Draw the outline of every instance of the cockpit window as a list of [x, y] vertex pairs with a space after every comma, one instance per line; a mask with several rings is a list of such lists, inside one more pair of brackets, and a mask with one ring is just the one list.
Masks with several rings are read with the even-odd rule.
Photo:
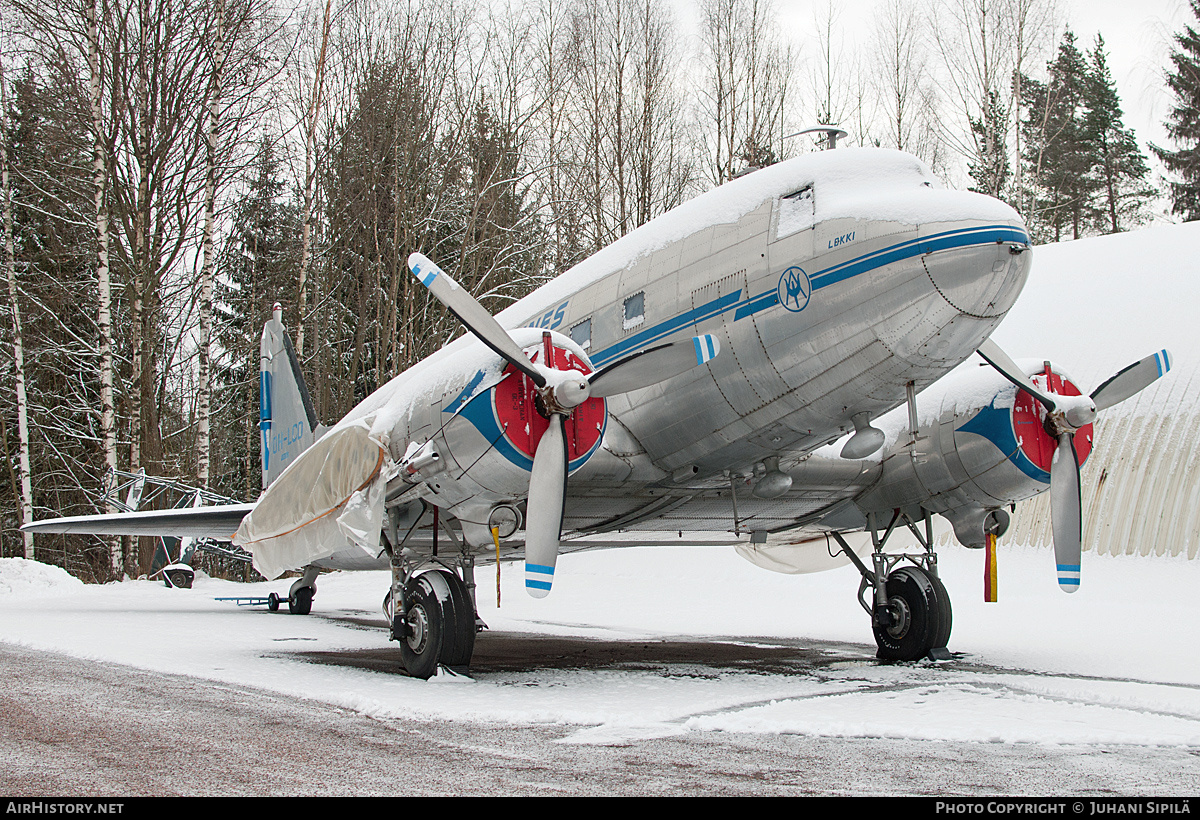
[[779, 239], [789, 236], [812, 226], [815, 220], [815, 207], [814, 188], [811, 184], [799, 190], [781, 197], [778, 206], [776, 221], [775, 239]]
[[799, 190], [784, 196], [783, 199], [788, 200], [795, 200], [800, 201], [811, 200], [813, 197], [813, 187], [811, 184]]

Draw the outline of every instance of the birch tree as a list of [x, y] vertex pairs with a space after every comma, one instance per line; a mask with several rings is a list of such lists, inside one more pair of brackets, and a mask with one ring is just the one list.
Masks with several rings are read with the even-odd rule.
[[746, 169], [769, 164], [781, 158], [783, 149], [784, 107], [791, 84], [791, 66], [795, 57], [791, 50], [777, 35], [778, 26], [774, 4], [769, 0], [703, 0], [700, 57], [703, 79], [699, 95], [701, 134], [708, 155], [709, 175], [714, 183], [720, 184]]
[[[12, 332], [13, 371], [18, 421], [18, 465], [20, 485], [20, 524], [32, 522], [32, 488], [30, 470], [30, 443], [24, 357], [24, 341], [19, 304], [13, 232], [13, 214], [7, 140], [8, 127], [7, 116], [8, 103], [7, 86], [2, 64], [0, 67], [0, 197], [2, 201], [2, 214], [4, 245], [4, 264], [8, 290]], [[25, 559], [35, 559], [33, 535], [27, 532], [23, 534]]]
[[330, 34], [333, 21], [333, 0], [325, 0], [318, 45], [311, 78], [301, 95], [306, 98], [303, 117], [300, 124], [304, 142], [304, 160], [302, 228], [302, 249], [298, 274], [298, 305], [296, 321], [296, 349], [298, 357], [304, 355], [304, 333], [307, 310], [307, 281], [312, 258], [314, 214], [318, 166], [318, 130], [322, 115], [322, 106], [324, 101], [326, 65]]
[[[117, 466], [116, 417], [113, 384], [114, 372], [112, 326], [112, 295], [109, 259], [108, 160], [112, 146], [101, 100], [102, 79], [101, 74], [100, 23], [101, 19], [100, 0], [91, 0], [87, 5], [87, 50], [89, 110], [93, 144], [92, 172], [96, 259], [97, 324], [99, 363], [101, 433], [106, 475], [115, 477]], [[112, 571], [115, 576], [121, 570], [121, 540], [115, 537], [108, 540]], [[109, 513], [117, 511], [110, 497], [104, 512]]]
[[927, 53], [928, 45], [923, 33], [926, 29], [926, 20], [920, 7], [901, 0], [886, 0], [881, 5], [876, 19], [872, 50], [876, 56], [873, 79], [883, 122], [880, 139], [882, 145], [915, 154], [932, 165], [937, 162], [936, 105]]
[[198, 297], [199, 331], [196, 400], [195, 477], [199, 487], [208, 488], [210, 453], [211, 354], [213, 307], [213, 288], [216, 260], [214, 245], [218, 190], [238, 161], [237, 155], [247, 132], [262, 120], [270, 104], [260, 96], [275, 74], [271, 61], [279, 47], [280, 27], [275, 24], [269, 5], [261, 0], [213, 0], [214, 6], [207, 39], [208, 79], [205, 104], [205, 164], [202, 263]]
[[206, 112], [204, 205], [201, 279], [199, 289], [199, 328], [196, 412], [196, 482], [199, 487], [207, 489], [209, 481], [210, 348], [212, 333], [212, 309], [214, 266], [214, 249], [213, 244], [218, 166], [218, 139], [220, 132], [220, 113], [223, 71], [228, 54], [226, 34], [226, 0], [216, 0], [210, 57], [211, 67]]

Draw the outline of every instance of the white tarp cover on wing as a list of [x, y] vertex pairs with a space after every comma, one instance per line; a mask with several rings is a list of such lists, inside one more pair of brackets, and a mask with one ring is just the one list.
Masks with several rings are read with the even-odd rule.
[[332, 430], [309, 448], [271, 484], [251, 513], [245, 517], [232, 541], [253, 553], [255, 568], [269, 580], [277, 577], [286, 570], [295, 569], [344, 549], [348, 543], [355, 543], [373, 554], [378, 547], [384, 492], [390, 465], [385, 446], [371, 436], [371, 416]]

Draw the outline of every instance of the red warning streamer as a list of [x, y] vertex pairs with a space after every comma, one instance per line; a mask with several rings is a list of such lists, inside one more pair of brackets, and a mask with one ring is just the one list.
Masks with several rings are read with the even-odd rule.
[[996, 554], [997, 536], [993, 534], [987, 534], [985, 545], [984, 594], [984, 601], [988, 603], [994, 603], [998, 601], [997, 576], [997, 558]]

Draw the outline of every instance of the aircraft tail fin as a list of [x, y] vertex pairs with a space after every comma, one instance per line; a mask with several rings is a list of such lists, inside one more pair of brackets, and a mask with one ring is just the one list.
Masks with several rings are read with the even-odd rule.
[[264, 491], [271, 482], [323, 433], [325, 428], [320, 425], [293, 346], [281, 320], [282, 310], [280, 303], [275, 303], [271, 319], [264, 324], [260, 347], [260, 428], [262, 440], [262, 484]]

